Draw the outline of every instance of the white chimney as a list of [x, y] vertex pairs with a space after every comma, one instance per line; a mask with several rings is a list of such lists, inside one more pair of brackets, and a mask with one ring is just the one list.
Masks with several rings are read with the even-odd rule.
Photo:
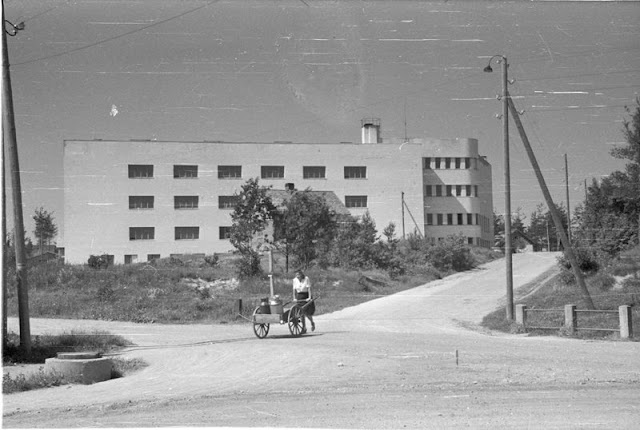
[[380, 119], [376, 118], [366, 118], [362, 120], [362, 144], [370, 144], [381, 143], [382, 141], [380, 129], [381, 127]]

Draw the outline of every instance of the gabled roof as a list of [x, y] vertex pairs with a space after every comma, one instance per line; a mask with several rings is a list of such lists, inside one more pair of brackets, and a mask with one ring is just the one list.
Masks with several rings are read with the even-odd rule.
[[338, 215], [351, 215], [349, 211], [346, 207], [333, 191], [318, 191], [310, 190], [302, 191], [294, 190], [296, 191], [278, 190], [271, 189], [266, 192], [276, 207], [281, 207], [294, 193], [301, 192], [308, 192], [314, 195], [319, 195], [323, 197], [330, 209]]

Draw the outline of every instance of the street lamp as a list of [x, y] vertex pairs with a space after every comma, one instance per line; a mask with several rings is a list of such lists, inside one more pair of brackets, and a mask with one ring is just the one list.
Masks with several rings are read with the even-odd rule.
[[503, 105], [502, 119], [503, 125], [504, 171], [505, 193], [505, 215], [504, 219], [505, 231], [505, 248], [507, 301], [506, 306], [506, 315], [508, 320], [514, 320], [513, 290], [512, 255], [511, 232], [511, 217], [510, 174], [508, 120], [508, 98], [509, 96], [507, 88], [508, 81], [507, 76], [508, 65], [507, 58], [502, 55], [494, 55], [489, 60], [488, 65], [482, 70], [488, 73], [492, 73], [491, 63], [495, 58], [502, 67], [502, 94], [500, 98]]

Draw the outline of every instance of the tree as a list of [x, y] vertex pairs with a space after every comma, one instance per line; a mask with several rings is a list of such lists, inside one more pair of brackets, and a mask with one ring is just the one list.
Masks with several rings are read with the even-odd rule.
[[640, 98], [636, 98], [636, 110], [626, 109], [631, 116], [631, 120], [624, 120], [622, 132], [626, 140], [626, 145], [617, 147], [611, 150], [611, 155], [616, 158], [629, 160], [625, 167], [624, 171], [616, 171], [599, 181], [594, 180], [588, 189], [587, 198], [584, 205], [579, 214], [577, 228], [574, 235], [580, 246], [597, 248], [611, 255], [615, 255], [621, 251], [637, 243], [640, 233]]
[[330, 251], [330, 260], [333, 265], [340, 267], [367, 268], [376, 266], [374, 245], [378, 238], [375, 223], [367, 211], [360, 219], [354, 218], [347, 222], [340, 223]]
[[35, 222], [34, 235], [38, 243], [41, 253], [44, 245], [49, 245], [51, 240], [57, 235], [58, 229], [54, 222], [53, 213], [47, 211], [42, 207], [35, 210], [35, 213], [32, 218]]
[[241, 276], [253, 276], [261, 273], [257, 235], [265, 230], [276, 209], [267, 193], [268, 187], [259, 186], [258, 178], [248, 180], [241, 188], [241, 192], [236, 194], [237, 202], [231, 215], [232, 221], [230, 240], [233, 246], [238, 250], [242, 257], [239, 263], [239, 271]]
[[[555, 224], [552, 219], [551, 213], [548, 209], [545, 211], [546, 206], [540, 203], [530, 217], [530, 225], [527, 231], [528, 236], [539, 244], [545, 246], [549, 251], [560, 250], [561, 245]], [[555, 206], [562, 219], [562, 225], [566, 233], [568, 225], [568, 217], [566, 209], [561, 204]]]
[[291, 194], [290, 198], [284, 202], [284, 206], [274, 214], [274, 240], [284, 246], [288, 270], [288, 261], [289, 255], [295, 256], [298, 263], [306, 267], [317, 258], [327, 252], [330, 247], [330, 243], [334, 237], [337, 226], [335, 215], [322, 195], [314, 193], [309, 188], [304, 191], [297, 191]]

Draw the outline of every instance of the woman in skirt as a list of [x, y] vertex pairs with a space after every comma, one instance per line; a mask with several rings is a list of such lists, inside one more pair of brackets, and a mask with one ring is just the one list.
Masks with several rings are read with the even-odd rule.
[[311, 292], [311, 283], [308, 277], [304, 274], [302, 270], [296, 270], [296, 276], [293, 280], [293, 296], [295, 301], [306, 301], [307, 303], [303, 309], [302, 326], [303, 326], [302, 333], [306, 333], [305, 315], [308, 318], [311, 324], [311, 330], [315, 331], [315, 324], [312, 318], [315, 312], [315, 303], [311, 301], [312, 297]]

